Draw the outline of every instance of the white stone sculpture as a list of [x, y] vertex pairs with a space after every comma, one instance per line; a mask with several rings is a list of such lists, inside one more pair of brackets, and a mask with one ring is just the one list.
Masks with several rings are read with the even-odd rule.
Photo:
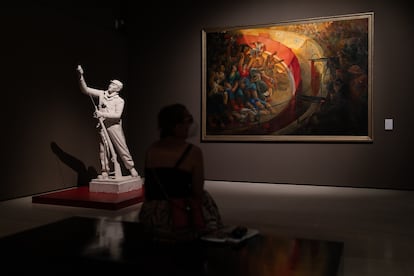
[[[122, 126], [122, 114], [124, 107], [124, 100], [119, 94], [123, 86], [122, 82], [118, 80], [111, 80], [106, 90], [92, 88], [87, 86], [84, 76], [84, 71], [80, 64], [77, 68], [79, 78], [79, 83], [81, 91], [85, 94], [90, 96], [95, 108], [94, 117], [98, 119], [97, 125], [101, 137], [99, 149], [99, 154], [101, 166], [101, 173], [98, 178], [91, 181], [90, 189], [92, 188], [99, 192], [116, 192], [116, 193], [128, 191], [136, 188], [136, 184], [130, 184], [138, 181], [141, 185], [141, 178], [135, 168], [133, 159], [128, 148]], [[117, 159], [118, 155], [126, 169], [130, 172], [130, 176], [123, 176], [120, 165]], [[95, 187], [95, 183], [102, 184], [109, 184], [99, 187]], [[98, 105], [95, 104], [93, 97], [98, 98]], [[124, 188], [120, 187], [121, 183]], [[112, 186], [113, 183], [117, 186]]]

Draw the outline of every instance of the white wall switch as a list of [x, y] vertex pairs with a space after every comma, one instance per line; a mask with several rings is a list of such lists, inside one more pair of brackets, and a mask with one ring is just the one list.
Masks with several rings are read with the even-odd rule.
[[385, 119], [385, 127], [384, 125], [385, 130], [393, 130], [393, 119]]

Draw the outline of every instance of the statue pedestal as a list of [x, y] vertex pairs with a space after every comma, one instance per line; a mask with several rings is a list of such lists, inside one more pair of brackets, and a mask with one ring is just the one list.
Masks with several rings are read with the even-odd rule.
[[97, 179], [92, 179], [89, 184], [89, 192], [93, 192], [116, 193], [117, 194], [134, 190], [141, 189], [143, 181], [141, 177], [123, 176], [119, 178]]

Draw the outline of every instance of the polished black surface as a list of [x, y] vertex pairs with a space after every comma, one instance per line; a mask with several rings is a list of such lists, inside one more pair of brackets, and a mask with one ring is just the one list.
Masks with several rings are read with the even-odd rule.
[[3, 269], [10, 269], [15, 272], [36, 272], [56, 275], [58, 271], [76, 273], [91, 271], [98, 273], [135, 271], [140, 275], [252, 275], [258, 276], [275, 275], [317, 275], [330, 276], [337, 275], [343, 247], [341, 242], [286, 238], [262, 234], [237, 244], [226, 244], [201, 241], [183, 243], [164, 242], [154, 241], [139, 223], [114, 221], [103, 218], [73, 217], [5, 237], [0, 240], [0, 247], [3, 253], [2, 263]]

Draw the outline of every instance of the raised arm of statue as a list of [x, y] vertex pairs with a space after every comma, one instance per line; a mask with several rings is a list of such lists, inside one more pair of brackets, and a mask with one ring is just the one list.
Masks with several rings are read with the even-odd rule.
[[102, 90], [91, 88], [87, 86], [84, 76], [84, 71], [81, 65], [79, 65], [77, 66], [77, 70], [79, 77], [79, 83], [81, 92], [85, 94], [91, 95], [95, 97], [98, 97], [104, 93], [104, 91]]

